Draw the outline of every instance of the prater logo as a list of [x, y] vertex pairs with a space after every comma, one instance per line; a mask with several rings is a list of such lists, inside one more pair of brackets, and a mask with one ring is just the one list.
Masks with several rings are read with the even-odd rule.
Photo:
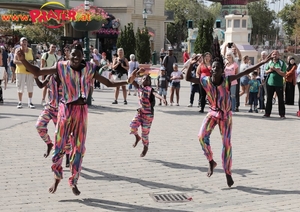
[[[29, 15], [25, 14], [13, 15], [1, 15], [2, 22], [3, 21], [32, 21], [32, 23], [42, 23], [45, 27], [54, 29], [57, 28], [64, 26], [66, 22], [73, 21], [71, 22], [80, 21], [91, 21], [90, 13], [87, 11], [84, 13], [80, 12], [80, 15], [77, 11], [70, 9], [72, 10], [68, 10], [62, 3], [53, 1], [52, 2], [48, 2], [42, 5], [39, 10], [33, 10], [29, 11]], [[62, 9], [47, 10], [43, 9], [45, 7], [50, 5], [54, 5], [62, 7]], [[58, 23], [54, 25], [53, 25], [49, 23], [50, 20], [54, 20]]]

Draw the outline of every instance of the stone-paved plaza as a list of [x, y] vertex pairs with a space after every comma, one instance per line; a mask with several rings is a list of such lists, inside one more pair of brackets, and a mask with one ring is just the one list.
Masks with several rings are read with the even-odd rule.
[[[35, 122], [42, 109], [41, 103], [41, 91], [35, 86], [33, 102], [37, 109], [22, 108], [17, 110], [17, 94], [15, 85], [10, 83], [4, 94], [4, 104], [0, 106], [0, 163], [1, 167], [0, 178], [0, 211], [57, 211], [135, 211], [139, 212], [148, 211], [176, 212], [191, 211], [199, 212], [204, 211], [300, 211], [300, 171], [299, 118], [295, 116], [298, 106], [286, 106], [287, 119], [280, 120], [276, 103], [273, 108], [272, 117], [264, 120], [261, 113], [248, 113], [249, 108], [244, 106], [244, 95], [241, 99], [240, 113], [234, 114], [232, 138], [233, 152], [233, 163], [232, 170], [235, 183], [232, 188], [228, 188], [222, 166], [221, 156], [222, 144], [218, 126], [211, 135], [211, 143], [215, 159], [218, 164], [212, 177], [208, 178], [206, 174], [208, 164], [196, 137], [205, 114], [200, 114], [197, 107], [188, 108], [190, 87], [188, 82], [182, 81], [180, 106], [155, 106], [155, 116], [151, 130], [149, 151], [145, 158], [138, 157], [142, 150], [142, 143], [133, 149], [134, 136], [129, 134], [129, 124], [136, 112], [138, 105], [137, 96], [128, 96], [128, 105], [123, 105], [123, 98], [120, 93], [119, 105], [112, 105], [113, 97], [113, 89], [95, 90], [93, 105], [89, 108], [88, 133], [86, 144], [86, 154], [83, 160], [81, 176], [78, 183], [78, 188], [82, 192], [80, 196], [74, 196], [68, 184], [69, 170], [64, 167], [64, 177], [55, 194], [49, 194], [48, 189], [54, 180], [51, 170], [51, 158], [42, 158], [46, 147], [36, 131]], [[193, 199], [189, 202], [177, 203], [158, 203], [151, 198], [149, 194], [170, 194], [184, 193]], [[49, 132], [53, 139], [54, 125], [50, 121]], [[23, 107], [27, 102], [27, 95], [23, 96]], [[295, 99], [298, 100], [298, 92]]]

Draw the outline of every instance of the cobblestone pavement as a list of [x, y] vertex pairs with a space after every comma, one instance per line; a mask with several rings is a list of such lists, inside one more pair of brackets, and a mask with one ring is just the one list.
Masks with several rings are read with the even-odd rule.
[[[34, 97], [35, 109], [23, 108], [17, 110], [17, 96], [16, 89], [12, 83], [4, 93], [5, 103], [0, 106], [0, 163], [1, 167], [0, 178], [0, 211], [118, 211], [160, 211], [164, 212], [203, 211], [300, 211], [299, 197], [300, 193], [299, 165], [300, 149], [299, 131], [300, 123], [296, 116], [297, 106], [287, 106], [287, 120], [280, 120], [276, 104], [273, 109], [272, 118], [262, 119], [262, 114], [248, 113], [248, 108], [244, 106], [244, 97], [241, 98], [240, 112], [235, 114], [233, 120], [233, 178], [236, 184], [231, 188], [227, 187], [220, 157], [222, 148], [218, 127], [211, 135], [211, 142], [215, 160], [218, 164], [212, 177], [205, 177], [208, 165], [197, 139], [197, 134], [203, 118], [206, 114], [199, 114], [197, 107], [188, 108], [189, 98], [189, 83], [182, 82], [180, 106], [155, 106], [155, 117], [150, 134], [149, 152], [145, 158], [138, 157], [142, 150], [142, 143], [132, 149], [134, 136], [129, 135], [129, 123], [135, 114], [137, 106], [137, 96], [128, 96], [128, 105], [124, 105], [121, 93], [118, 105], [112, 105], [113, 97], [113, 89], [96, 90], [94, 94], [95, 100], [89, 110], [88, 133], [82, 172], [78, 186], [82, 193], [78, 197], [73, 195], [67, 183], [69, 171], [64, 167], [64, 177], [55, 194], [48, 194], [48, 187], [52, 184], [51, 159], [42, 157], [46, 147], [34, 128], [37, 117], [43, 108], [40, 104], [41, 91], [35, 86]], [[153, 193], [184, 193], [191, 197], [192, 201], [181, 203], [157, 203], [149, 196]], [[50, 123], [49, 128], [50, 136], [54, 136], [54, 126]], [[28, 101], [25, 94], [23, 104]]]

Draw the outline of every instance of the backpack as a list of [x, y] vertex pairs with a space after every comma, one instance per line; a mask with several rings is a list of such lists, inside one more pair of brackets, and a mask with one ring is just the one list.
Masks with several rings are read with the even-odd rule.
[[[44, 53], [46, 54], [45, 63], [46, 61], [46, 67], [47, 65], [47, 60], [49, 56], [49, 53], [48, 52]], [[57, 61], [57, 56], [55, 53], [54, 55], [57, 63], [59, 61], [64, 57], [62, 57], [58, 60]]]

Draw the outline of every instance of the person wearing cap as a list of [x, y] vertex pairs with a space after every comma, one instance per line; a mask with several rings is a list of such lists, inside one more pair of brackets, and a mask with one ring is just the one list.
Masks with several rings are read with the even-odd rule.
[[165, 56], [163, 60], [163, 66], [165, 67], [167, 76], [170, 78], [171, 73], [174, 71], [173, 66], [174, 63], [177, 63], [177, 59], [173, 54], [173, 49], [170, 45], [170, 47], [168, 47], [168, 55]]
[[[32, 104], [33, 89], [34, 81], [34, 76], [28, 71], [27, 71], [25, 67], [19, 59], [17, 54], [14, 58], [14, 62], [16, 65], [16, 83], [19, 101], [17, 107], [18, 109], [22, 108], [22, 98], [24, 90], [25, 85], [26, 85], [28, 94], [28, 107], [32, 109], [36, 107]], [[25, 58], [29, 63], [33, 64], [34, 59], [33, 56], [32, 49], [28, 47], [27, 37], [22, 37], [20, 40], [20, 46], [16, 51], [16, 52], [20, 50], [21, 49], [25, 54]]]
[[[156, 82], [158, 92], [161, 97], [162, 95], [165, 100], [166, 100], [168, 85], [169, 80], [170, 82], [170, 78], [166, 75], [166, 71], [164, 67], [162, 66], [160, 69], [160, 73], [157, 79], [157, 84]], [[159, 105], [161, 105], [161, 99]]]

